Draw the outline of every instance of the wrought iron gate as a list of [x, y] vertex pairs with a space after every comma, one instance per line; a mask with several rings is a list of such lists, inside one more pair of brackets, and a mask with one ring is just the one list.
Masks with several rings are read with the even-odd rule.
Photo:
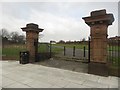
[[56, 44], [52, 44], [52, 41], [50, 41], [50, 57], [60, 59], [71, 60], [80, 61], [88, 63], [90, 62], [90, 38], [86, 41], [82, 41], [78, 43], [61, 43], [63, 44], [60, 43]]

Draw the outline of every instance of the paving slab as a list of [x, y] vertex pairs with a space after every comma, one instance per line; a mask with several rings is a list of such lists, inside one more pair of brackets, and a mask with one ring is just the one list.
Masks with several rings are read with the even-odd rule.
[[30, 82], [25, 85], [27, 85], [33, 88], [49, 88], [54, 85], [48, 83], [44, 83], [40, 81], [35, 81], [37, 80]]
[[[95, 75], [85, 73], [77, 72], [66, 70], [51, 67], [41, 66], [43, 65], [29, 64], [22, 65], [17, 61], [0, 61], [0, 65], [2, 62], [2, 69], [0, 69], [3, 73], [0, 74], [1, 76], [2, 74], [2, 85], [0, 87], [9, 88], [118, 88], [118, 79], [120, 79], [120, 78], [112, 76], [106, 77]], [[1, 77], [0, 79], [1, 81]]]
[[80, 88], [92, 88], [92, 87], [79, 84], [75, 83], [70, 82], [72, 83], [70, 83], [63, 88], [77, 88], [75, 87]]
[[83, 84], [83, 85], [92, 87], [93, 88], [97, 88], [95, 87], [100, 88], [109, 88], [109, 85], [105, 84], [92, 81], [88, 80], [86, 80]]
[[22, 88], [33, 88], [25, 84], [22, 84], [18, 82], [15, 82], [9, 85], [5, 86], [5, 88], [19, 88], [17, 87]]
[[2, 79], [2, 87], [5, 87], [12, 84], [16, 82], [16, 81], [13, 80], [9, 78], [3, 76]]

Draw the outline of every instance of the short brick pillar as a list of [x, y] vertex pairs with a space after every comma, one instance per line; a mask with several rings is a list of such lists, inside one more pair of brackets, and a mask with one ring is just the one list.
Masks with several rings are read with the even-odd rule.
[[29, 62], [31, 63], [35, 62], [38, 51], [38, 40], [39, 32], [42, 32], [44, 30], [40, 28], [38, 28], [38, 25], [33, 23], [30, 23], [26, 25], [26, 27], [21, 28], [22, 30], [26, 32], [26, 47], [29, 52], [30, 56], [29, 57]]
[[90, 26], [90, 34], [91, 38], [90, 47], [90, 62], [88, 66], [88, 73], [96, 74], [101, 75], [107, 76], [108, 75], [107, 62], [107, 35], [108, 37], [107, 33], [107, 29], [109, 25], [112, 25], [112, 23], [114, 20], [113, 14], [106, 14], [106, 10], [102, 9], [104, 10], [93, 11], [91, 12], [91, 16], [87, 17], [83, 17], [83, 20], [84, 18], [86, 24], [89, 26]]

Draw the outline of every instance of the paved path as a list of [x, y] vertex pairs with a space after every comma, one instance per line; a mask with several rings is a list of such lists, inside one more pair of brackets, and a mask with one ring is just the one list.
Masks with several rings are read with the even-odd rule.
[[45, 60], [38, 62], [34, 63], [36, 64], [43, 65], [44, 66], [58, 68], [68, 70], [79, 72], [86, 73], [88, 73], [88, 63], [83, 63], [79, 61], [80, 62], [76, 61], [69, 61], [63, 60], [60, 58], [55, 59], [57, 58], [50, 58], [52, 59]]
[[[105, 77], [94, 75], [77, 72], [69, 71], [70, 70], [65, 70], [49, 67], [41, 66], [43, 65], [30, 64], [22, 65], [18, 63], [20, 62], [14, 61], [0, 61], [0, 67], [2, 67], [2, 69], [0, 69], [0, 71], [2, 71], [2, 73], [0, 73], [1, 76], [2, 74], [2, 78], [0, 78], [2, 85], [0, 83], [0, 87], [9, 88], [117, 88], [118, 86], [118, 78], [113, 76]], [[2, 66], [1, 64], [2, 62]]]
[[[82, 49], [77, 49], [76, 47], [75, 52], [75, 56], [73, 56], [73, 48], [66, 48], [65, 55], [66, 57], [73, 58], [74, 57], [80, 59], [88, 59], [88, 50], [85, 50], [85, 57], [84, 54], [84, 50]], [[62, 46], [54, 46], [51, 48], [60, 48], [64, 50], [64, 47]], [[64, 57], [64, 51], [60, 52], [57, 56], [61, 56]]]

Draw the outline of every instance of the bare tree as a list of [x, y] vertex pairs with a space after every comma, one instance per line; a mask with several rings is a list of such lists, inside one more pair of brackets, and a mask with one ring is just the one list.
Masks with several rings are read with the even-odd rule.
[[7, 30], [8, 29], [2, 28], [0, 31], [0, 36], [3, 37], [9, 38], [9, 34]]
[[18, 43], [24, 44], [25, 42], [25, 35], [19, 35], [18, 38]]
[[5, 48], [3, 47], [9, 43], [8, 37], [9, 39], [9, 34], [7, 30], [8, 29], [2, 28], [0, 31], [0, 40], [3, 40], [1, 41], [2, 43], [2, 47]]
[[84, 39], [83, 37], [82, 41], [86, 41], [85, 37]]
[[17, 43], [18, 41], [18, 36], [19, 38], [18, 32], [11, 32], [10, 34], [11, 40], [13, 43]]

